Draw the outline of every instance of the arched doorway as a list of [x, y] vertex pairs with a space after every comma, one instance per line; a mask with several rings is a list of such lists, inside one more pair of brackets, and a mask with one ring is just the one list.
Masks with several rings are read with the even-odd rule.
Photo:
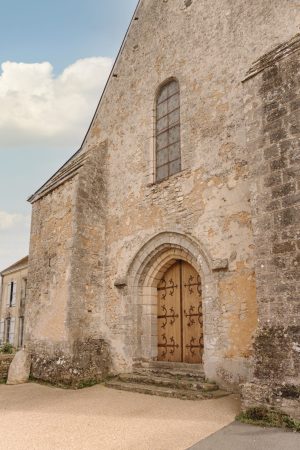
[[158, 344], [158, 361], [182, 362], [193, 364], [202, 363], [204, 346], [203, 341], [202, 287], [200, 276], [194, 268], [187, 262], [183, 260], [177, 260], [172, 266], [168, 268], [159, 281], [157, 288], [157, 312]]
[[[134, 360], [147, 362], [160, 360], [168, 362], [168, 356], [163, 360], [159, 354], [158, 341], [162, 324], [158, 324], [158, 316], [163, 315], [158, 313], [158, 285], [169, 269], [179, 261], [186, 262], [201, 279], [201, 294], [203, 317], [203, 325], [202, 342], [196, 345], [204, 345], [200, 354], [205, 374], [209, 375], [213, 374], [212, 369], [216, 356], [215, 351], [216, 343], [219, 338], [218, 320], [211, 320], [217, 317], [218, 311], [218, 297], [216, 280], [211, 268], [213, 263], [211, 258], [202, 244], [193, 238], [176, 232], [169, 231], [160, 233], [146, 242], [132, 260], [125, 277], [120, 276], [117, 281], [128, 286], [124, 291], [124, 302], [133, 308], [133, 321], [126, 332], [128, 338], [132, 332], [132, 352]], [[197, 365], [196, 359], [191, 361]], [[198, 361], [200, 360], [198, 352]]]

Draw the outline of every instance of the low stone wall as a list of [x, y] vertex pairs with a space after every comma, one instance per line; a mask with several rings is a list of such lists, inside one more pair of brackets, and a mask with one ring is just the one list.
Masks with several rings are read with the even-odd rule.
[[109, 374], [111, 363], [108, 345], [104, 340], [89, 339], [85, 341], [79, 341], [73, 344], [72, 348], [68, 350], [58, 346], [54, 349], [51, 349], [46, 346], [44, 348], [40, 345], [34, 349], [33, 346], [30, 350], [32, 360], [31, 371], [31, 377], [35, 379], [51, 383], [58, 386], [63, 385], [75, 388], [86, 386], [103, 381]]
[[0, 382], [2, 382], [6, 381], [8, 374], [9, 367], [14, 357], [14, 355], [8, 354], [0, 354]]
[[282, 411], [295, 419], [300, 420], [300, 391], [299, 386], [286, 384], [271, 385], [267, 383], [263, 383], [259, 384], [254, 382], [255, 383], [247, 383], [243, 386], [242, 393], [242, 407], [243, 411], [247, 411], [247, 409], [254, 407], [252, 406], [260, 407]]

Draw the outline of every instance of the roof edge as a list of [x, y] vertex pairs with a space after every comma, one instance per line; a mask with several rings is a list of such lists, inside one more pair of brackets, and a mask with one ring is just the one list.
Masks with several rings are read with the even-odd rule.
[[71, 160], [70, 160], [55, 173], [37, 192], [29, 197], [28, 200], [31, 204], [43, 197], [74, 177], [79, 173], [80, 169], [84, 164], [88, 156], [89, 152], [85, 152], [77, 156], [75, 154]]
[[83, 148], [88, 136], [91, 129], [94, 123], [96, 116], [111, 80], [116, 66], [118, 63], [127, 40], [130, 31], [136, 15], [140, 7], [143, 0], [139, 0], [137, 5], [135, 9], [123, 40], [115, 60], [105, 86], [103, 90], [91, 121], [80, 147], [52, 176], [38, 189], [33, 194], [28, 197], [27, 201], [31, 203], [32, 199], [36, 198], [46, 185], [75, 157], [80, 153]]
[[140, 7], [143, 0], [139, 0], [133, 14], [126, 32], [115, 60], [113, 65], [111, 71], [104, 88], [100, 97], [100, 99], [97, 106], [94, 114], [84, 138], [80, 148], [81, 150], [84, 145], [94, 122], [98, 111], [101, 105], [103, 99], [107, 90], [112, 77], [113, 77], [114, 71], [118, 63], [126, 43], [127, 39], [128, 36], [137, 13]]
[[24, 257], [8, 267], [4, 269], [0, 272], [0, 275], [5, 275], [5, 274], [16, 270], [13, 269], [15, 268], [17, 269], [17, 266], [27, 263], [28, 265], [28, 260], [29, 256], [28, 255]]

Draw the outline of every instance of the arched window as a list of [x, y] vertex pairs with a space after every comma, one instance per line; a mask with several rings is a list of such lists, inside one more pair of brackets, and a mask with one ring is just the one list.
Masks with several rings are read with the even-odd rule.
[[172, 80], [161, 87], [158, 93], [156, 105], [156, 181], [160, 181], [180, 171], [181, 167], [180, 131], [180, 92], [178, 80]]

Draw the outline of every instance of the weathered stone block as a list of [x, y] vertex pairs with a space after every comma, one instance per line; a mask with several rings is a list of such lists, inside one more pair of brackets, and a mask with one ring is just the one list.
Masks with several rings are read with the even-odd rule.
[[26, 350], [22, 349], [15, 354], [14, 358], [11, 363], [8, 374], [7, 383], [8, 385], [12, 385], [23, 384], [28, 382], [30, 374], [31, 360], [31, 356]]
[[103, 340], [99, 340], [90, 338], [84, 341], [76, 341], [71, 348], [70, 354], [63, 347], [58, 346], [50, 351], [46, 347], [37, 349], [37, 351], [32, 353], [32, 358], [31, 375], [33, 378], [49, 382], [58, 385], [67, 385], [75, 388], [90, 383], [97, 383], [103, 381], [107, 376], [111, 369], [111, 359], [108, 344]]

